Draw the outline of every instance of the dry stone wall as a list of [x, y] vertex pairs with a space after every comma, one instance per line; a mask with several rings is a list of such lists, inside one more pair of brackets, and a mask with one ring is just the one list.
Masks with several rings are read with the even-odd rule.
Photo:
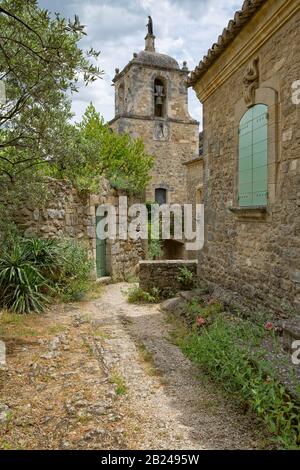
[[157, 260], [155, 261], [140, 261], [139, 266], [139, 271], [140, 287], [145, 291], [150, 292], [152, 288], [157, 288], [165, 294], [175, 293], [180, 290], [183, 290], [183, 286], [178, 278], [181, 268], [187, 268], [193, 275], [196, 280], [198, 261], [196, 260], [191, 261], [185, 260]]
[[[113, 189], [106, 180], [102, 180], [99, 187], [99, 194], [80, 194], [76, 189], [66, 182], [52, 179], [48, 179], [49, 194], [45, 205], [41, 208], [24, 205], [18, 212], [14, 214], [14, 219], [19, 227], [26, 237], [61, 238], [75, 239], [80, 241], [86, 249], [89, 257], [96, 264], [96, 208], [102, 204], [111, 204], [115, 207], [118, 215], [119, 195], [125, 195]], [[135, 272], [139, 260], [144, 259], [144, 246], [140, 240], [117, 240], [107, 240], [106, 247], [106, 266], [107, 274], [116, 277], [122, 277]], [[129, 200], [128, 204], [138, 201]]]

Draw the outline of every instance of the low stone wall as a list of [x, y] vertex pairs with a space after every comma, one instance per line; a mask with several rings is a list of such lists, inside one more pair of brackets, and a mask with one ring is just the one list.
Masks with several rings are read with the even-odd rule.
[[180, 268], [186, 267], [190, 271], [191, 271], [196, 279], [197, 274], [198, 260], [158, 260], [156, 261], [139, 261], [139, 277], [141, 290], [142, 289], [149, 292], [153, 288], [159, 288], [163, 293], [174, 292], [181, 290], [184, 290], [184, 287], [177, 277], [180, 275]]

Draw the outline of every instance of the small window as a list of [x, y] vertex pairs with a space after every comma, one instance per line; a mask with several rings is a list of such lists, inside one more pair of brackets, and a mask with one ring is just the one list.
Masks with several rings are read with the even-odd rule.
[[268, 188], [268, 106], [263, 104], [259, 104], [248, 110], [241, 120], [239, 128], [239, 204], [241, 207], [262, 206], [267, 206]]
[[155, 189], [155, 202], [160, 205], [165, 204], [166, 204], [167, 200], [167, 193], [166, 189], [162, 188], [159, 188]]
[[159, 79], [156, 79], [154, 83], [154, 113], [155, 117], [161, 117], [161, 118], [165, 116], [165, 100], [166, 96], [164, 83]]
[[196, 188], [196, 204], [202, 204], [203, 198], [203, 187], [201, 186], [200, 188], [200, 186]]
[[121, 83], [118, 90], [118, 110], [117, 110], [119, 114], [123, 113], [124, 112], [125, 96], [125, 92], [124, 85], [125, 84]]

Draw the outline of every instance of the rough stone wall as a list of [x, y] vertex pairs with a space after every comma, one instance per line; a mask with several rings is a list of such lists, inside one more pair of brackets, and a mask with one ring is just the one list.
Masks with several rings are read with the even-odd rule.
[[[187, 203], [188, 203], [193, 205], [193, 230], [195, 230], [196, 224], [196, 215], [195, 208], [196, 204], [203, 204], [203, 160], [202, 156], [196, 159], [191, 161], [186, 164], [186, 185]], [[191, 259], [197, 259], [199, 253], [196, 251], [186, 250], [186, 258]]]
[[[152, 178], [146, 192], [146, 200], [155, 201], [155, 188], [163, 188], [167, 190], [168, 202], [184, 203], [186, 199], [186, 170], [183, 163], [199, 155], [199, 134], [198, 123], [189, 116], [188, 109], [187, 78], [187, 72], [183, 70], [162, 69], [138, 65], [131, 65], [120, 79], [116, 82], [116, 117], [111, 123], [111, 127], [119, 133], [128, 132], [134, 137], [142, 137], [145, 144], [146, 151], [155, 157], [155, 163], [152, 172]], [[154, 82], [156, 78], [163, 80], [167, 91], [166, 104], [166, 114], [164, 118], [154, 117]], [[122, 108], [119, 103], [119, 95], [120, 85], [124, 91], [124, 104]]]
[[[14, 219], [26, 237], [35, 236], [45, 238], [66, 238], [79, 240], [87, 250], [89, 258], [96, 264], [96, 220], [95, 215], [97, 206], [104, 204], [111, 204], [115, 206], [118, 213], [118, 192], [110, 187], [107, 181], [102, 179], [98, 194], [89, 195], [80, 193], [74, 188], [65, 182], [49, 179], [49, 194], [44, 208], [29, 207], [25, 205], [14, 215]], [[118, 277], [134, 272], [139, 260], [144, 259], [144, 249], [141, 241], [123, 240], [107, 240], [106, 247], [106, 265], [107, 274]]]
[[[300, 79], [300, 57], [299, 38], [300, 16], [299, 11], [275, 33], [254, 55], [259, 57], [260, 87], [268, 87], [277, 92], [278, 99], [275, 110], [277, 118], [274, 124], [277, 134], [275, 141], [277, 153], [277, 159], [272, 183], [276, 185], [274, 197], [268, 201], [268, 214], [264, 221], [242, 220], [230, 210], [236, 197], [236, 181], [237, 129], [235, 121], [235, 106], [243, 97], [243, 79], [247, 63], [241, 67], [204, 101], [204, 195], [206, 226], [206, 241], [204, 250], [200, 253], [199, 262], [201, 266], [200, 276], [209, 281], [240, 293], [257, 305], [264, 305], [275, 309], [284, 304], [291, 304], [300, 310], [300, 116], [300, 106], [292, 102], [292, 83]], [[250, 34], [258, 28], [260, 21], [256, 17], [243, 34]], [[222, 69], [222, 57], [210, 72], [210, 77]], [[277, 6], [272, 2], [271, 7]]]
[[193, 161], [189, 162], [186, 166], [186, 182], [187, 202], [191, 204], [201, 203], [203, 190], [203, 158], [198, 158]]
[[195, 279], [197, 275], [197, 268], [198, 264], [197, 260], [190, 261], [184, 260], [179, 261], [177, 260], [170, 260], [166, 261], [162, 260], [158, 261], [140, 261], [139, 266], [139, 270], [140, 288], [148, 292], [155, 288], [159, 288], [164, 293], [176, 292], [183, 289], [182, 285], [178, 278], [180, 274], [180, 268], [185, 267], [194, 274]]

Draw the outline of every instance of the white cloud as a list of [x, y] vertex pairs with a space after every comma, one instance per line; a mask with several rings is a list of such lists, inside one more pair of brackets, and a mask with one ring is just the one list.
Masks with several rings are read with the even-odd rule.
[[[88, 36], [82, 41], [81, 45], [84, 49], [92, 46], [97, 50], [101, 50], [99, 65], [105, 72], [103, 79], [86, 88], [82, 87], [78, 94], [73, 95], [73, 109], [76, 115], [75, 119], [79, 120], [89, 102], [93, 102], [99, 112], [108, 120], [114, 116], [114, 88], [110, 85], [116, 67], [122, 69], [132, 57], [133, 52], [138, 52], [144, 48], [144, 38], [146, 31], [147, 15], [151, 15], [154, 21], [154, 31], [157, 38], [156, 42], [158, 51], [172, 56], [181, 63], [186, 60], [190, 69], [194, 68], [202, 58], [221, 33], [236, 10], [240, 8], [243, 0], [159, 0], [127, 0], [69, 0], [62, 2], [58, 0], [39, 0], [40, 5], [52, 11], [59, 11], [64, 17], [73, 17], [75, 13], [79, 15], [81, 22], [86, 25]], [[202, 109], [193, 91], [189, 91], [189, 102], [190, 114], [195, 118], [201, 121]]]

